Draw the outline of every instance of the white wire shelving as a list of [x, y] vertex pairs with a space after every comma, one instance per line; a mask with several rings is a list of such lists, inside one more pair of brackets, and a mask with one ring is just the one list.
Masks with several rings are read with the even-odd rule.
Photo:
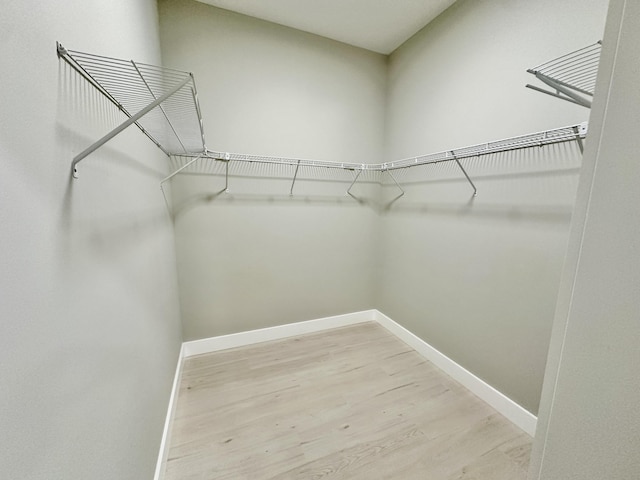
[[[225, 192], [229, 185], [229, 167], [231, 163], [244, 166], [244, 171], [256, 165], [269, 166], [288, 166], [292, 172], [289, 193], [293, 195], [295, 184], [303, 171], [324, 171], [328, 180], [339, 175], [349, 186], [345, 193], [352, 196], [351, 190], [357, 181], [382, 184], [383, 177], [390, 180], [400, 190], [399, 199], [405, 192], [394, 176], [393, 171], [444, 162], [454, 162], [477, 195], [477, 188], [459, 160], [515, 150], [572, 141], [577, 141], [581, 150], [587, 131], [586, 123], [529, 134], [395, 161], [375, 164], [267, 156], [208, 150], [206, 145], [202, 118], [193, 74], [176, 70], [141, 63], [69, 50], [57, 43], [57, 54], [119, 108], [129, 118], [120, 125], [73, 158], [72, 175], [77, 178], [77, 166], [80, 161], [128, 127], [134, 124], [158, 146], [170, 159], [175, 171], [161, 181], [161, 187], [179, 173], [192, 173], [197, 163], [217, 166], [209, 171], [225, 177]], [[591, 46], [542, 65], [531, 72], [563, 93], [570, 81], [577, 82], [573, 89], [592, 96], [599, 55], [599, 43]], [[570, 98], [560, 97], [581, 104], [571, 91]], [[542, 90], [551, 95], [560, 95]]]
[[134, 124], [158, 146], [166, 155], [198, 153], [206, 150], [203, 127], [194, 78], [191, 73], [125, 60], [91, 54], [66, 49], [57, 42], [57, 54], [92, 84], [127, 116], [127, 120], [73, 158], [72, 166], [73, 176], [77, 178], [77, 166], [80, 161], [128, 127]]
[[[229, 185], [229, 163], [265, 165], [282, 165], [294, 168], [291, 180], [290, 194], [292, 194], [300, 168], [341, 170], [351, 172], [353, 179], [345, 194], [350, 194], [350, 190], [362, 174], [378, 174], [378, 183], [382, 175], [389, 176], [402, 193], [404, 192], [392, 173], [402, 169], [445, 162], [455, 162], [477, 195], [475, 185], [460, 162], [463, 159], [528, 148], [573, 141], [578, 143], [580, 150], [583, 150], [583, 140], [587, 135], [588, 126], [585, 122], [580, 124], [469, 146], [426, 155], [416, 156], [396, 161], [375, 164], [339, 162], [266, 156], [205, 150], [203, 153], [174, 155], [175, 165], [180, 167], [160, 182], [163, 184], [178, 174], [186, 172], [198, 162], [220, 162], [224, 163], [225, 191]], [[220, 170], [215, 170], [216, 175], [220, 174]], [[198, 172], [203, 175], [208, 172]]]
[[591, 99], [594, 93], [601, 51], [601, 41], [537, 66], [526, 71], [532, 74], [538, 79], [556, 91], [549, 91], [527, 83], [526, 87], [588, 108], [591, 108]]

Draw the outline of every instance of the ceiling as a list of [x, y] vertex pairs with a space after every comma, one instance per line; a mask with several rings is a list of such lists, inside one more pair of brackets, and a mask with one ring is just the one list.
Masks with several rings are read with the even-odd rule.
[[204, 3], [250, 16], [315, 34], [383, 54], [388, 55], [457, 0], [198, 0]]

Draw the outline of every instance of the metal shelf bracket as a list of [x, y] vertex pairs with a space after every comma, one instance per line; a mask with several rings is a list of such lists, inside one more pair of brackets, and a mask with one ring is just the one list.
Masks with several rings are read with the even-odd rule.
[[[78, 165], [82, 160], [130, 126], [134, 124], [167, 155], [202, 153], [206, 151], [202, 120], [197, 98], [194, 79], [191, 73], [125, 60], [68, 50], [57, 41], [56, 46], [56, 54], [76, 71], [129, 118], [73, 158], [71, 168], [73, 177], [78, 179]], [[162, 115], [147, 115], [157, 108]]]
[[293, 179], [290, 190], [290, 196], [293, 196], [293, 189], [297, 178], [298, 172], [300, 165], [300, 161], [299, 159], [296, 165], [295, 172], [293, 178]]
[[470, 178], [466, 171], [461, 164], [453, 150], [449, 152], [453, 158], [453, 159], [461, 170], [474, 191], [473, 196], [477, 196], [477, 189], [473, 182]]
[[592, 102], [588, 97], [593, 97], [599, 64], [601, 47], [601, 41], [527, 70], [528, 73], [533, 74], [538, 80], [555, 90], [551, 91], [529, 84], [525, 87], [590, 109]]
[[72, 173], [74, 178], [78, 178], [77, 166], [83, 159], [123, 131], [128, 127], [136, 122], [141, 118], [177, 92], [191, 80], [186, 77], [183, 81], [160, 97], [155, 100], [107, 134], [80, 153], [73, 158], [72, 165]]

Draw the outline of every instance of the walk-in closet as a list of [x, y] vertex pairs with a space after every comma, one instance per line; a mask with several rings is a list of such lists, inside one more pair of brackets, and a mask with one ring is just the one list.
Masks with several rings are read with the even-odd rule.
[[640, 222], [637, 215], [640, 141], [640, 5], [630, 0], [442, 0], [389, 2], [362, 0], [143, 0], [32, 2], [5, 2], [0, 17], [3, 75], [0, 97], [0, 212], [2, 241], [0, 295], [0, 479], [244, 479], [625, 480], [638, 477], [640, 466], [639, 320]]

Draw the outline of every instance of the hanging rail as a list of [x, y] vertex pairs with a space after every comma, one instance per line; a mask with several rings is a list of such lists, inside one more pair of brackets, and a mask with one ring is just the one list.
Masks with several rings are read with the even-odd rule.
[[538, 79], [555, 90], [555, 93], [527, 83], [526, 87], [557, 98], [589, 108], [591, 107], [591, 101], [589, 97], [593, 97], [594, 93], [601, 51], [601, 41], [527, 70], [527, 72], [533, 74]]
[[61, 44], [57, 43], [56, 54], [85, 78], [125, 114], [128, 119], [103, 137], [74, 157], [72, 164], [73, 177], [77, 178], [77, 165], [87, 156], [130, 126], [134, 124], [167, 155], [182, 154], [198, 154], [206, 150], [203, 125], [194, 78], [191, 73], [125, 60], [84, 53], [65, 49]]

